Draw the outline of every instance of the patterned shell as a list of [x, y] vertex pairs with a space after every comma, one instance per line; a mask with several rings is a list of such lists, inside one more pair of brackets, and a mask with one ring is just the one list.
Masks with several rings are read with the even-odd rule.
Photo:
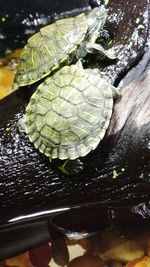
[[69, 66], [66, 66], [61, 69], [52, 76], [48, 78], [40, 85], [32, 96], [30, 101], [26, 109], [25, 120], [25, 130], [29, 137], [30, 141], [34, 143], [34, 147], [51, 159], [57, 158], [62, 159], [70, 159], [72, 160], [87, 155], [90, 151], [95, 149], [104, 135], [109, 123], [112, 112], [113, 102], [112, 87], [106, 80], [102, 79], [98, 69], [85, 69], [80, 68], [76, 65]]
[[65, 66], [69, 60], [69, 55], [76, 51], [77, 46], [81, 43], [84, 38], [88, 27], [84, 12], [74, 18], [68, 18], [59, 20], [52, 24], [44, 27], [37, 33], [30, 37], [28, 41], [21, 54], [20, 61], [18, 66], [15, 81], [16, 86], [23, 86], [31, 84], [37, 81], [51, 73], [54, 70], [58, 69], [61, 64], [66, 62]]

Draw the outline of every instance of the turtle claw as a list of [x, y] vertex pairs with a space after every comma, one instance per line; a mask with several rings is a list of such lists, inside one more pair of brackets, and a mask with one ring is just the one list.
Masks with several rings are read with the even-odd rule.
[[79, 60], [76, 62], [77, 67], [83, 69], [83, 67], [81, 59], [77, 59]]
[[83, 163], [80, 159], [72, 160], [68, 160], [70, 159], [66, 160], [63, 164], [58, 167], [60, 171], [61, 170], [64, 174], [70, 175], [73, 174], [71, 175], [75, 175], [79, 173], [83, 170]]
[[25, 133], [25, 125], [24, 118], [20, 118], [18, 121], [18, 127], [19, 131]]

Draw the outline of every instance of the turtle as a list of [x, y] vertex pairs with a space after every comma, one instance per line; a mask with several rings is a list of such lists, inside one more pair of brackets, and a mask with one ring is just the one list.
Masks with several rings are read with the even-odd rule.
[[39, 32], [30, 37], [22, 51], [16, 73], [14, 83], [14, 88], [30, 85], [49, 75], [54, 72], [60, 68], [64, 65], [68, 65], [72, 63], [76, 59], [83, 58], [89, 53], [98, 53], [102, 56], [105, 56], [111, 59], [115, 59], [115, 55], [112, 49], [105, 50], [100, 44], [95, 43], [100, 34], [99, 32], [103, 27], [105, 23], [107, 15], [106, 9], [103, 7], [96, 7], [87, 14], [82, 13], [74, 17], [61, 19], [49, 25], [42, 27]]
[[112, 113], [113, 107], [113, 99], [117, 97], [118, 95], [117, 89], [102, 77], [99, 69], [84, 69], [81, 62], [63, 67], [52, 75], [46, 78], [37, 88], [33, 94], [26, 108], [24, 119], [25, 131], [29, 139], [34, 145], [34, 147], [50, 159], [70, 160], [72, 161], [85, 156], [95, 149], [103, 138], [108, 127]]

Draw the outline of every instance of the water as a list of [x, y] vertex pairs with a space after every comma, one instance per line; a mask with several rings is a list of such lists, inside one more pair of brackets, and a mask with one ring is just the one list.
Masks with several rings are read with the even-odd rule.
[[[81, 233], [76, 234], [68, 237], [66, 235], [60, 234], [54, 230], [53, 233], [53, 238], [51, 242], [40, 246], [3, 262], [2, 266], [14, 266], [20, 267], [35, 266], [39, 267], [44, 266], [57, 267], [61, 266], [72, 267], [93, 267], [106, 266], [121, 267], [125, 266], [127, 267], [131, 266], [133, 267], [137, 266], [148, 267], [150, 262], [150, 234], [149, 205], [142, 203], [131, 208], [130, 209], [130, 217], [127, 213], [125, 218], [124, 216], [117, 221], [115, 218], [116, 216], [113, 210], [109, 210], [109, 226], [96, 232], [88, 233], [87, 237], [81, 238]], [[99, 219], [99, 225], [101, 225], [101, 221]]]

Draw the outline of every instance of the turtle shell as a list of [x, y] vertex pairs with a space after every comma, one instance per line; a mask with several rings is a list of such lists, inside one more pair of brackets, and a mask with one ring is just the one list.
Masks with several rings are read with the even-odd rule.
[[77, 46], [81, 43], [85, 36], [88, 26], [86, 20], [85, 14], [83, 13], [73, 18], [67, 18], [59, 20], [52, 24], [44, 27], [37, 33], [28, 39], [27, 45], [24, 48], [21, 54], [19, 63], [15, 79], [15, 84], [18, 86], [23, 86], [31, 84], [37, 81], [51, 73], [52, 71], [58, 69], [62, 63], [62, 65], [67, 65], [70, 60], [70, 54], [76, 51]]
[[72, 160], [87, 155], [90, 151], [95, 149], [104, 135], [109, 124], [112, 112], [113, 104], [112, 86], [102, 78], [98, 69], [84, 69], [80, 68], [76, 65], [72, 65], [70, 66], [66, 66], [61, 69], [52, 76], [45, 79], [43, 83], [39, 85], [36, 91], [32, 96], [26, 109], [25, 120], [25, 130], [29, 137], [30, 141], [34, 143], [35, 148], [50, 158], [68, 159]]

